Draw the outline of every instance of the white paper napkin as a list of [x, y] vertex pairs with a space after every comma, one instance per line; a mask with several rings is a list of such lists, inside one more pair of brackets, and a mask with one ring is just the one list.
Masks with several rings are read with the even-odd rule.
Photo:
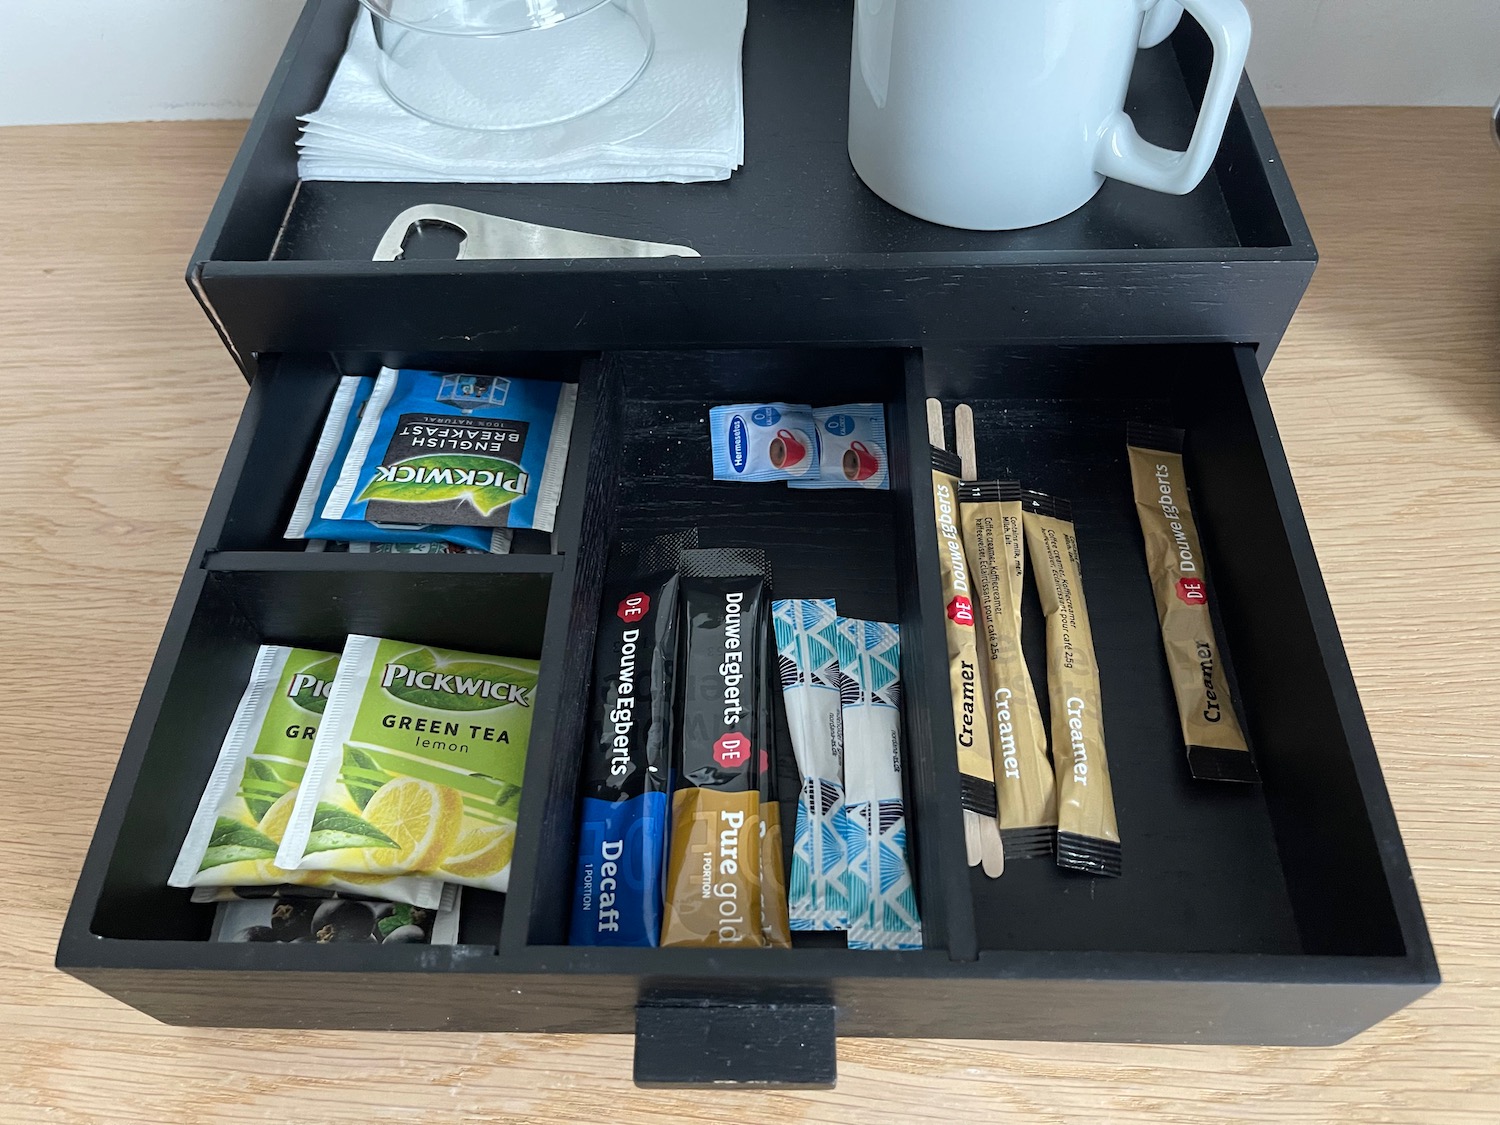
[[304, 179], [358, 181], [448, 182], [688, 182], [726, 179], [743, 161], [743, 112], [741, 50], [748, 0], [647, 0], [656, 42], [654, 55], [636, 84], [613, 102], [573, 120], [556, 125], [506, 132], [487, 132], [444, 127], [416, 117], [397, 106], [382, 89], [377, 72], [377, 48], [367, 12], [358, 12], [348, 47], [319, 109], [303, 118], [298, 174]]

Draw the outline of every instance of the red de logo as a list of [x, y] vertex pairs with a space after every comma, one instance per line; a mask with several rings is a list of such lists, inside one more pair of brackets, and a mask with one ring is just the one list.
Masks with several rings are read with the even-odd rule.
[[973, 627], [975, 619], [972, 604], [969, 598], [958, 594], [949, 604], [947, 608], [947, 614], [950, 619], [964, 627]]
[[722, 769], [738, 769], [749, 762], [753, 748], [748, 737], [738, 732], [728, 732], [720, 737], [714, 745], [714, 759]]
[[1202, 580], [1194, 577], [1181, 577], [1177, 583], [1177, 595], [1183, 602], [1196, 605], [1206, 603], [1206, 590]]
[[631, 595], [620, 602], [617, 611], [617, 615], [620, 619], [628, 624], [641, 620], [649, 613], [651, 602], [650, 596], [642, 592]]

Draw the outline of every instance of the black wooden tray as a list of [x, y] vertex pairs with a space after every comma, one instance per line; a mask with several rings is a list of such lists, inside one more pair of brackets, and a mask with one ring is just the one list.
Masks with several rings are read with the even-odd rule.
[[[58, 966], [156, 1018], [189, 1025], [639, 1033], [641, 1081], [830, 1081], [833, 1035], [1319, 1045], [1344, 1040], [1429, 990], [1439, 977], [1421, 906], [1251, 350], [1222, 345], [699, 350], [424, 356], [425, 362], [581, 380], [580, 405], [553, 554], [460, 557], [305, 554], [279, 538], [339, 369], [326, 353], [263, 360], [123, 752], [59, 943]], [[564, 945], [576, 837], [579, 755], [603, 560], [615, 536], [687, 526], [769, 550], [780, 596], [837, 596], [846, 610], [902, 624], [907, 798], [926, 948], [897, 954], [849, 951], [827, 935], [797, 935], [793, 950], [587, 949]], [[510, 894], [468, 893], [457, 947], [210, 944], [211, 909], [164, 885], [259, 642], [336, 646], [353, 630], [543, 660]], [[995, 883], [964, 866], [923, 409], [928, 394], [975, 406], [983, 474], [1011, 475], [1073, 498], [1101, 673], [1108, 748], [1124, 845], [1124, 876], [1116, 881], [1064, 875], [1047, 860], [1018, 861]], [[1124, 429], [1133, 420], [1186, 426], [1194, 498], [1265, 784], [1257, 789], [1191, 781], [1184, 763], [1125, 460]], [[887, 406], [893, 481], [890, 492], [809, 492], [710, 481], [706, 410], [713, 402], [811, 398], [815, 404], [874, 398]], [[1028, 635], [1041, 636], [1037, 607], [1027, 603]], [[726, 1058], [722, 1036], [750, 1037]], [[370, 372], [376, 355], [343, 364]]]
[[[260, 352], [402, 350], [418, 338], [440, 340], [451, 350], [723, 346], [822, 343], [905, 345], [1010, 342], [1219, 341], [1256, 345], [1264, 368], [1309, 281], [1317, 255], [1250, 83], [1244, 79], [1215, 165], [1196, 192], [1177, 198], [1110, 181], [1085, 208], [1053, 223], [1017, 232], [966, 232], [929, 224], [894, 209], [865, 188], [848, 162], [846, 144], [852, 0], [751, 0], [745, 48], [746, 163], [728, 182], [692, 185], [436, 185], [300, 182], [296, 166], [297, 116], [319, 106], [358, 8], [355, 0], [309, 0], [195, 253], [188, 281], [240, 360]], [[694, 246], [703, 258], [575, 261], [369, 261], [381, 236], [397, 214], [418, 203], [446, 203], [548, 225]], [[1191, 133], [1211, 57], [1202, 29], [1187, 19], [1168, 42], [1138, 56], [1128, 106], [1148, 140], [1182, 148]]]

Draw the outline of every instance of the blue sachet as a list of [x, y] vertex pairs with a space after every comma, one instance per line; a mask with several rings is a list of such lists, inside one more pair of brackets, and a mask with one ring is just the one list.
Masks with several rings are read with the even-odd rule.
[[715, 406], [710, 411], [713, 475], [714, 480], [752, 482], [789, 480], [817, 474], [817, 448], [811, 407], [782, 403]]
[[551, 532], [560, 496], [577, 394], [576, 384], [507, 377], [385, 369], [379, 375], [336, 482], [321, 510], [323, 518], [411, 526], [448, 525], [481, 528], [529, 528]]
[[374, 379], [348, 375], [340, 380], [284, 538], [309, 540], [314, 545], [324, 541], [397, 544], [424, 544], [439, 541], [487, 553], [507, 553], [512, 543], [510, 534], [483, 528], [434, 526], [409, 528], [385, 527], [362, 520], [327, 520], [318, 515], [330, 495], [361, 422], [362, 412], [375, 387]]

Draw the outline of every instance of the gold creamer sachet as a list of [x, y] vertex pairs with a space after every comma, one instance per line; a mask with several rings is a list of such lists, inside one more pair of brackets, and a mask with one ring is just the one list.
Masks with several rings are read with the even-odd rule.
[[1164, 427], [1133, 425], [1128, 429], [1128, 451], [1135, 497], [1158, 614], [1163, 645], [1175, 695], [1189, 767], [1195, 778], [1253, 783], [1259, 779], [1255, 763], [1231, 697], [1222, 646], [1216, 632], [1202, 545], [1190, 501], [1183, 457], [1184, 432]]
[[1049, 696], [1058, 811], [1057, 862], [1061, 867], [1109, 876], [1121, 875], [1121, 847], [1104, 738], [1100, 679], [1084, 592], [1078, 541], [1068, 501], [1028, 490], [1023, 496], [1023, 522], [1046, 624]]
[[1002, 839], [1007, 858], [1051, 855], [1057, 824], [1057, 802], [1052, 763], [1048, 758], [1047, 738], [1033, 682], [1022, 651], [1021, 604], [1026, 558], [1020, 485], [1012, 480], [963, 482], [959, 487], [964, 544], [978, 605], [978, 639], [985, 687]]

